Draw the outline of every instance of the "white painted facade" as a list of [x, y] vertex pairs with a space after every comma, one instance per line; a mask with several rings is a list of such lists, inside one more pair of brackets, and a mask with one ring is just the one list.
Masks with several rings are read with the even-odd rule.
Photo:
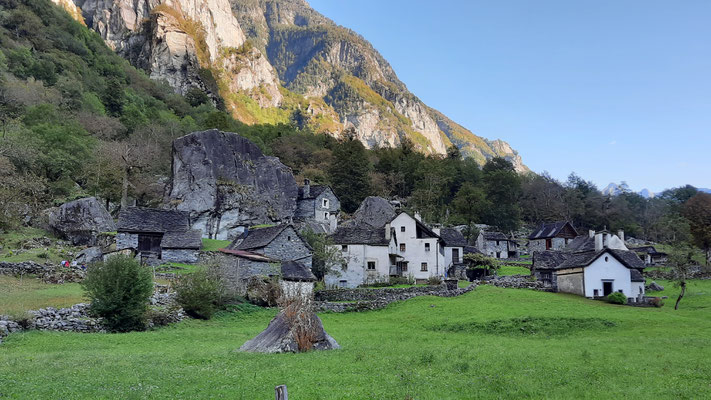
[[[463, 259], [463, 247], [452, 247], [444, 246], [444, 259], [445, 271], [449, 270], [455, 263], [462, 263]], [[454, 257], [458, 258], [455, 261]]]
[[417, 280], [425, 280], [433, 276], [437, 276], [444, 277], [446, 270], [446, 265], [445, 254], [441, 239], [437, 236], [429, 238], [417, 238], [417, 229], [418, 221], [413, 217], [405, 213], [401, 213], [391, 221], [390, 225], [393, 230], [396, 243], [392, 243], [393, 247], [391, 252], [401, 257], [397, 260], [407, 262], [408, 267], [407, 271], [402, 273], [403, 276], [411, 276]]
[[390, 267], [389, 246], [383, 245], [350, 244], [348, 245], [334, 245], [332, 247], [340, 251], [345, 262], [345, 270], [340, 266], [331, 266], [340, 274], [329, 274], [324, 277], [325, 282], [328, 287], [341, 287], [354, 288], [360, 285], [386, 281], [389, 279]]
[[588, 266], [584, 268], [584, 279], [585, 297], [600, 297], [604, 295], [604, 282], [610, 282], [612, 285], [612, 292], [617, 292], [622, 291], [627, 298], [636, 298], [644, 294], [644, 282], [631, 282], [631, 271], [608, 252], [604, 252]]

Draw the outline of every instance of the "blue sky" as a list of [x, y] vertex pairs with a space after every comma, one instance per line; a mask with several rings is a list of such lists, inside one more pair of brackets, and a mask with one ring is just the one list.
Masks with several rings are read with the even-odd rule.
[[654, 0], [492, 0], [488, 1], [360, 0], [309, 0], [311, 6], [334, 21], [363, 35], [391, 64], [402, 81], [425, 102], [482, 137], [507, 140], [522, 156], [526, 164], [536, 172], [547, 171], [563, 181], [572, 170], [602, 188], [611, 182], [627, 181], [633, 191], [645, 188], [655, 191], [688, 183], [700, 187], [711, 187], [711, 12], [711, 0], [658, 1]]

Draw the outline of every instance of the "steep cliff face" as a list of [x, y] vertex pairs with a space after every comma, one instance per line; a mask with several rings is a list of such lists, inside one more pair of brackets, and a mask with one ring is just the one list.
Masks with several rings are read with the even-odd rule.
[[[520, 171], [527, 170], [517, 153], [504, 142], [487, 140], [477, 136], [426, 105], [410, 92], [383, 57], [369, 43], [356, 33], [337, 25], [311, 8], [305, 0], [75, 0], [88, 26], [97, 31], [112, 48], [136, 66], [148, 71], [152, 78], [166, 81], [177, 91], [184, 94], [194, 87], [224, 100], [229, 112], [245, 123], [298, 123], [315, 131], [339, 135], [345, 128], [353, 128], [358, 138], [367, 146], [396, 146], [407, 138], [422, 152], [444, 154], [448, 146], [454, 144], [481, 163], [497, 155], [507, 157]], [[66, 3], [72, 0], [53, 0]]]
[[203, 236], [219, 239], [233, 239], [244, 227], [275, 223], [291, 219], [295, 213], [298, 188], [290, 168], [284, 165], [275, 157], [264, 156], [257, 146], [248, 140], [234, 133], [210, 130], [191, 134], [174, 140], [173, 147], [172, 179], [166, 200], [173, 208], [190, 213], [192, 228], [202, 230]]

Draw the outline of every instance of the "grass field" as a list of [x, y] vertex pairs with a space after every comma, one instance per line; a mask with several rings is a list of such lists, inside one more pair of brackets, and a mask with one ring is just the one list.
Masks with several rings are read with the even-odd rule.
[[502, 276], [515, 275], [525, 275], [527, 276], [531, 274], [530, 269], [520, 266], [506, 265], [502, 265], [498, 271], [498, 275]]
[[78, 283], [72, 283], [59, 285], [55, 284], [46, 284], [31, 276], [25, 277], [21, 279], [4, 275], [0, 275], [0, 314], [10, 315], [20, 313], [24, 311], [37, 309], [47, 307], [66, 307], [79, 303], [83, 301], [83, 293], [81, 287]]
[[[286, 384], [293, 399], [333, 399], [568, 398], [682, 399], [711, 398], [711, 281], [692, 281], [680, 311], [673, 311], [673, 298], [661, 309], [617, 306], [570, 295], [480, 286], [474, 291], [456, 298], [421, 297], [393, 304], [381, 311], [321, 315], [326, 329], [344, 347], [337, 351], [274, 355], [244, 354], [235, 349], [264, 329], [277, 310], [244, 307], [242, 312], [223, 313], [211, 321], [192, 320], [154, 331], [124, 334], [93, 334], [34, 332], [11, 335], [0, 348], [0, 398], [131, 398], [196, 398], [271, 399], [275, 385]], [[676, 296], [677, 290], [666, 282], [658, 282], [667, 287], [663, 294]]]
[[221, 248], [225, 248], [232, 242], [228, 240], [221, 240], [202, 238], [202, 251], [216, 251]]

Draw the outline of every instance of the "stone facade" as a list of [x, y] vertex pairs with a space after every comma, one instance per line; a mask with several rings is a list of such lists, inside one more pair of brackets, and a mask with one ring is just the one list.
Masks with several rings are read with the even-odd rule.
[[138, 249], [138, 233], [120, 232], [116, 236], [116, 250], [131, 249]]
[[530, 240], [528, 246], [529, 252], [538, 251], [542, 251], [547, 250], [546, 240], [551, 240], [551, 245], [550, 250], [559, 250], [565, 248], [572, 239], [566, 238], [562, 238], [556, 237], [550, 239]]
[[227, 288], [230, 293], [242, 296], [246, 294], [247, 284], [250, 278], [257, 276], [278, 276], [281, 272], [280, 263], [257, 261], [248, 259], [229, 254], [218, 253], [209, 261], [218, 265], [218, 271], [226, 284]]
[[194, 263], [198, 262], [199, 256], [199, 251], [191, 249], [163, 249], [161, 254], [161, 258], [163, 262], [188, 263]]
[[271, 258], [282, 261], [297, 261], [303, 264], [310, 269], [312, 266], [312, 251], [298, 234], [294, 228], [290, 226], [284, 230], [266, 246], [260, 249], [254, 249], [253, 251]]

